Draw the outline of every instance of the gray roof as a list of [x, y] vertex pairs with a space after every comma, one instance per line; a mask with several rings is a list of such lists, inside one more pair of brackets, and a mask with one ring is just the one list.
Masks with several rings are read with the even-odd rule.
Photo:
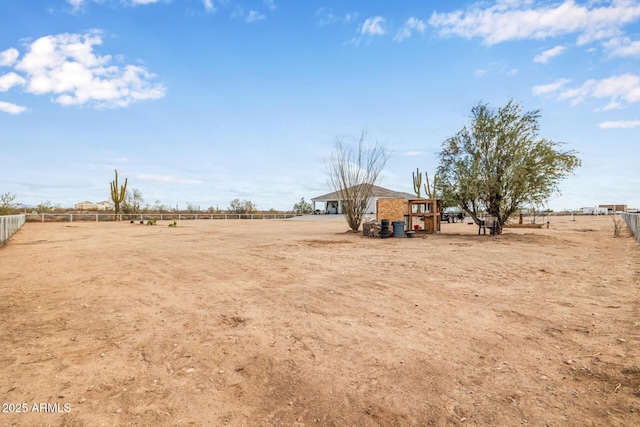
[[[372, 188], [372, 197], [376, 198], [396, 198], [413, 199], [417, 199], [417, 196], [414, 194], [403, 192], [399, 192], [373, 185]], [[310, 199], [315, 202], [335, 201], [340, 199], [338, 190], [330, 193]]]

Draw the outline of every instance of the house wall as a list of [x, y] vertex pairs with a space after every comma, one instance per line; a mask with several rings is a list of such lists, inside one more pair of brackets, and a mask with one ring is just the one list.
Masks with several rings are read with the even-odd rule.
[[98, 209], [97, 205], [96, 205], [92, 203], [80, 203], [75, 205], [75, 209], [79, 211], [94, 211]]
[[99, 210], [112, 210], [114, 209], [114, 205], [109, 203], [100, 202], [96, 204], [96, 209]]
[[384, 198], [377, 199], [376, 221], [379, 222], [383, 219], [387, 219], [391, 221], [403, 221], [405, 216], [408, 215], [408, 200], [398, 198], [396, 199]]
[[337, 201], [327, 201], [329, 202], [325, 202], [325, 213], [330, 214], [337, 214], [342, 212], [339, 212], [339, 202]]
[[620, 204], [616, 205], [608, 204], [600, 204], [599, 207], [601, 208], [605, 208], [609, 211], [616, 211], [627, 212], [627, 205]]
[[371, 198], [369, 201], [368, 205], [367, 205], [365, 213], [370, 214], [375, 214], [376, 212], [377, 200], [379, 199], [375, 198]]

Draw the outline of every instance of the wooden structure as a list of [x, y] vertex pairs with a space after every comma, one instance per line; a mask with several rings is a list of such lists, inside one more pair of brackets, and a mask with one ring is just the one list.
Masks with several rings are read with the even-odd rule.
[[442, 201], [438, 199], [413, 199], [408, 201], [409, 215], [408, 226], [409, 230], [417, 231], [421, 231], [429, 234], [440, 233], [441, 227], [441, 223]]
[[376, 222], [380, 223], [382, 219], [388, 219], [392, 222], [397, 221], [406, 221], [408, 213], [408, 199], [402, 198], [381, 198], [376, 201]]
[[431, 234], [440, 232], [442, 204], [441, 200], [437, 199], [415, 199], [393, 198], [381, 198], [376, 201], [376, 210], [377, 214], [376, 218], [378, 223], [383, 219], [387, 219], [391, 222], [398, 221], [405, 221], [405, 230]]

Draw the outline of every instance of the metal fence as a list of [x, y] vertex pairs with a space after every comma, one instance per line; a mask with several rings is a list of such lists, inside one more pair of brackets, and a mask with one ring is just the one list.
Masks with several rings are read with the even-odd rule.
[[0, 247], [4, 246], [6, 242], [25, 222], [25, 217], [24, 213], [19, 215], [8, 215], [0, 216]]
[[630, 230], [632, 231], [636, 238], [640, 244], [640, 213], [623, 213], [622, 216]]
[[159, 221], [168, 220], [232, 220], [247, 219], [251, 220], [268, 219], [286, 219], [298, 216], [295, 214], [272, 214], [268, 213], [262, 214], [206, 214], [202, 213], [198, 214], [186, 213], [142, 214], [118, 214], [118, 216], [111, 214], [73, 213], [75, 214], [26, 214], [26, 221], [31, 222], [62, 222], [85, 221], [113, 221], [117, 218], [118, 220], [125, 221], [143, 222], [155, 219]]

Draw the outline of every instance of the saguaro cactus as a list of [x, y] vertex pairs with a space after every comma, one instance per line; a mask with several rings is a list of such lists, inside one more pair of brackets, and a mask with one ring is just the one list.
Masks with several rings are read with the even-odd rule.
[[426, 179], [427, 181], [424, 187], [427, 195], [429, 199], [436, 199], [436, 191], [437, 179], [437, 175], [434, 174], [433, 179], [433, 185], [430, 185], [428, 174], [428, 172], [425, 172]]
[[415, 175], [412, 171], [414, 190], [416, 194], [418, 199], [421, 198], [422, 175], [422, 174], [423, 173], [419, 172], [419, 167], [418, 169], [417, 167]]
[[118, 219], [118, 215], [120, 211], [120, 204], [124, 201], [125, 197], [126, 189], [128, 178], [125, 178], [125, 183], [118, 189], [118, 173], [115, 169], [115, 180], [110, 183], [111, 198], [114, 203], [116, 220]]

